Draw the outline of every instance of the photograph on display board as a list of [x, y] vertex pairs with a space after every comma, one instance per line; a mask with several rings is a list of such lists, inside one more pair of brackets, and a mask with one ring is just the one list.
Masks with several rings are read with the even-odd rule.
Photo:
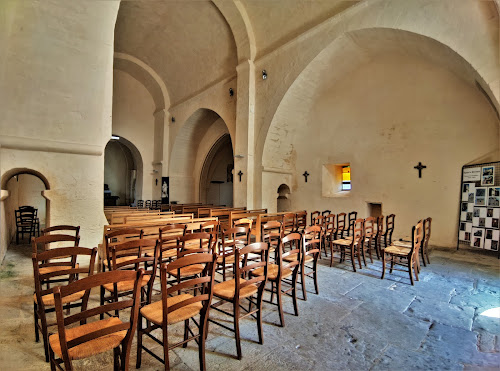
[[484, 246], [484, 229], [480, 228], [472, 228], [472, 234], [470, 244], [473, 247], [479, 248], [483, 248]]
[[468, 198], [468, 202], [470, 203], [474, 203], [474, 193], [469, 193]]
[[472, 214], [474, 213], [470, 212], [467, 212], [466, 215], [466, 219], [464, 219], [468, 222], [472, 222], [473, 219]]
[[493, 230], [487, 229], [485, 233], [485, 235], [484, 248], [490, 250], [498, 251], [498, 245], [500, 238], [500, 231], [498, 230]]
[[462, 202], [461, 209], [461, 211], [465, 212], [468, 211], [468, 203], [466, 202]]
[[492, 186], [494, 185], [495, 167], [493, 166], [485, 166], [487, 167], [482, 167], [481, 176], [481, 185], [484, 186]]
[[488, 206], [491, 207], [500, 207], [500, 187], [492, 187], [488, 188]]
[[478, 206], [486, 206], [486, 188], [476, 188], [475, 195], [475, 205]]

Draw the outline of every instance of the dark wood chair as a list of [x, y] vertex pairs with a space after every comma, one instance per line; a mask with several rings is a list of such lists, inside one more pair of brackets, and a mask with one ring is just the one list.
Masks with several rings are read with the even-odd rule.
[[177, 257], [178, 238], [184, 235], [186, 229], [186, 225], [181, 223], [173, 223], [159, 229], [159, 238], [160, 246], [159, 257], [158, 261], [159, 265], [170, 262]]
[[[104, 256], [102, 260], [102, 271], [111, 270], [112, 268], [112, 262], [111, 264], [112, 256], [111, 251], [113, 246], [120, 244], [128, 240], [142, 239], [143, 235], [143, 230], [135, 228], [121, 228], [108, 233], [104, 237], [105, 242], [104, 247]], [[134, 259], [132, 256], [130, 259]], [[126, 259], [125, 257], [122, 259]]]
[[43, 229], [42, 231], [42, 235], [49, 235], [60, 234], [73, 235], [76, 237], [80, 237], [79, 233], [80, 229], [80, 226], [62, 225], [55, 225], [57, 226], [48, 227]]
[[347, 228], [346, 233], [347, 231], [347, 236], [352, 236], [352, 234], [354, 230], [354, 224], [357, 219], [357, 214], [359, 214], [355, 211], [353, 211], [349, 213], [347, 217], [348, 218], [347, 223]]
[[377, 217], [376, 222], [375, 246], [375, 249], [378, 260], [382, 257], [381, 252], [382, 241], [384, 233], [384, 217], [385, 216], [381, 215]]
[[[268, 279], [271, 283], [271, 303], [273, 303], [274, 293], [277, 297], [277, 303], [280, 321], [280, 326], [284, 327], [284, 316], [282, 300], [282, 295], [291, 295], [293, 299], [294, 313], [298, 317], [297, 290], [297, 280], [302, 258], [301, 235], [298, 233], [292, 233], [285, 237], [279, 238], [278, 242], [277, 253], [275, 264], [268, 264]], [[262, 267], [251, 272], [252, 276], [263, 276], [266, 270]], [[297, 256], [291, 261], [287, 261], [287, 256]], [[287, 284], [289, 288], [283, 289], [283, 281]]]
[[367, 217], [364, 221], [364, 238], [363, 242], [361, 246], [361, 251], [363, 259], [364, 265], [367, 266], [366, 261], [366, 253], [368, 253], [371, 263], [373, 263], [372, 252], [372, 248], [376, 249], [375, 245], [376, 231], [376, 223], [377, 219], [374, 217]]
[[323, 211], [322, 211], [321, 215], [326, 217], [327, 215], [331, 214], [331, 210], [325, 210]]
[[337, 222], [335, 240], [342, 239], [344, 238], [344, 232], [346, 228], [346, 213], [342, 212], [342, 213], [337, 214]]
[[312, 212], [311, 211], [310, 220], [310, 225], [315, 225], [314, 220], [317, 216], [321, 215], [321, 212], [317, 210]]
[[145, 209], [146, 208], [150, 209], [152, 204], [151, 200], [146, 200], [145, 203], [144, 207], [145, 205]]
[[140, 208], [144, 208], [144, 200], [138, 200], [137, 203], [137, 207]]
[[[115, 270], [94, 275], [80, 280], [63, 287], [58, 287], [54, 289], [55, 306], [58, 329], [58, 333], [49, 337], [51, 370], [59, 369], [63, 371], [62, 364], [66, 370], [73, 370], [72, 361], [82, 359], [113, 350], [115, 370], [128, 370], [131, 347], [138, 320], [140, 283], [144, 275], [142, 271], [125, 271]], [[88, 300], [91, 289], [103, 286], [119, 286], [124, 284], [132, 286], [131, 299], [88, 308]], [[82, 312], [70, 316], [64, 313], [63, 306], [67, 300], [76, 295], [83, 295]], [[127, 321], [114, 317], [93, 321], [88, 321], [112, 310], [126, 311], [130, 313]], [[79, 321], [80, 325], [75, 326]]]
[[356, 219], [354, 226], [354, 230], [352, 238], [348, 239], [339, 239], [332, 241], [331, 248], [331, 259], [330, 266], [333, 266], [333, 258], [336, 251], [340, 253], [340, 262], [344, 262], [347, 255], [345, 250], [349, 251], [350, 260], [351, 260], [354, 272], [356, 272], [355, 259], [356, 257], [359, 264], [359, 268], [362, 269], [361, 262], [361, 246], [363, 242], [364, 219]]
[[325, 225], [323, 231], [323, 248], [326, 250], [332, 251], [331, 246], [332, 241], [335, 241], [337, 232], [335, 220], [336, 216], [335, 214], [330, 214], [325, 217]]
[[261, 230], [262, 242], [265, 242], [269, 244], [269, 248], [270, 254], [274, 252], [273, 261], [277, 259], [277, 254], [276, 250], [279, 244], [279, 242], [283, 235], [282, 223], [278, 221], [269, 221], [266, 223], [261, 225]]
[[[49, 362], [48, 339], [48, 327], [54, 324], [49, 324], [47, 320], [46, 314], [55, 311], [55, 301], [53, 291], [49, 284], [56, 283], [63, 286], [76, 280], [80, 274], [92, 275], [94, 271], [95, 258], [97, 253], [97, 249], [91, 249], [80, 247], [70, 247], [68, 248], [60, 248], [32, 254], [32, 258], [34, 277], [34, 283], [35, 289], [33, 297], [34, 303], [34, 313], [35, 335], [37, 343], [40, 337], [39, 332], [41, 333], [43, 339], [46, 362]], [[75, 292], [73, 295], [66, 297], [63, 303], [67, 309], [82, 305], [81, 301], [85, 292]], [[89, 264], [84, 268], [80, 268], [80, 260], [90, 258]], [[61, 259], [67, 260], [63, 263]], [[56, 259], [57, 263], [52, 262]]]
[[383, 251], [383, 270], [381, 278], [382, 280], [385, 276], [386, 262], [391, 261], [390, 274], [393, 270], [395, 265], [407, 267], [412, 286], [414, 283], [413, 273], [417, 281], [419, 280], [418, 275], [419, 268], [418, 263], [419, 252], [423, 239], [423, 221], [421, 220], [412, 229], [412, 240], [410, 248], [406, 247], [392, 245], [384, 248]]
[[[300, 263], [300, 270], [301, 284], [303, 295], [303, 299], [307, 301], [306, 284], [306, 278], [312, 276], [314, 280], [315, 292], [319, 295], [319, 289], [317, 277], [317, 263], [319, 259], [321, 250], [321, 246], [323, 242], [323, 232], [322, 228], [316, 225], [307, 227], [302, 235], [302, 259]], [[290, 254], [282, 259], [288, 263], [295, 260], [299, 257], [295, 254]]]
[[392, 237], [394, 230], [395, 218], [395, 214], [391, 214], [386, 216], [385, 231], [383, 237], [384, 248], [385, 247], [390, 246], [392, 243]]
[[233, 266], [235, 262], [235, 251], [240, 247], [248, 245], [250, 242], [250, 228], [241, 226], [227, 229], [222, 232], [221, 241], [218, 252], [217, 267], [216, 271], [220, 271], [223, 277], [223, 281], [226, 281], [226, 271], [230, 268], [234, 272]]
[[[140, 311], [138, 324], [137, 347], [137, 356], [136, 367], [140, 369], [143, 350], [165, 365], [165, 370], [170, 370], [169, 355], [169, 350], [181, 346], [186, 347], [189, 341], [194, 340], [198, 343], [199, 351], [200, 369], [205, 371], [205, 342], [208, 316], [213, 293], [213, 286], [215, 265], [217, 254], [199, 253], [184, 256], [168, 264], [161, 264], [160, 275], [162, 299], [143, 307]], [[179, 283], [169, 286], [168, 277], [180, 271], [190, 271], [192, 267], [196, 267], [201, 265], [203, 269], [198, 275]], [[176, 344], [169, 345], [168, 327], [184, 321], [184, 339]], [[156, 354], [143, 343], [144, 334], [163, 346], [163, 357]], [[189, 324], [191, 318], [198, 328], [198, 334], [193, 334]], [[160, 339], [151, 333], [157, 329], [161, 329]], [[146, 319], [146, 327], [143, 327], [143, 319]], [[199, 316], [198, 321], [193, 320], [195, 316]]]
[[297, 228], [296, 225], [296, 214], [294, 213], [288, 213], [283, 215], [282, 220], [283, 234], [286, 235], [295, 232]]
[[37, 218], [36, 214], [37, 214], [36, 210], [22, 210], [18, 209], [20, 210], [15, 210], [16, 228], [16, 244], [19, 244], [19, 236], [21, 236], [21, 239], [24, 239], [25, 234], [28, 234], [30, 241], [35, 234], [35, 219]]
[[33, 228], [33, 232], [32, 236], [40, 236], [40, 221], [38, 215], [38, 209], [32, 206], [20, 206], [19, 209], [22, 212], [26, 211], [27, 212], [32, 212], [34, 213], [34, 217], [33, 222], [34, 223]]
[[294, 232], [302, 233], [307, 226], [307, 211], [303, 210], [305, 211], [300, 211], [296, 213], [296, 231]]
[[421, 248], [422, 254], [422, 259], [424, 263], [424, 266], [426, 266], [426, 260], [425, 262], [426, 258], [429, 265], [430, 263], [428, 252], [428, 244], [431, 234], [431, 229], [432, 219], [433, 218], [429, 217], [425, 219], [424, 220], [424, 237]]
[[[263, 345], [262, 316], [262, 302], [264, 289], [267, 279], [269, 258], [268, 243], [258, 242], [234, 250], [234, 261], [237, 262], [234, 266], [234, 278], [214, 285], [213, 291], [214, 297], [221, 299], [210, 307], [226, 315], [233, 317], [234, 328], [231, 328], [213, 319], [209, 319], [209, 321], [235, 333], [237, 358], [241, 360], [242, 354], [240, 341], [239, 320], [246, 317], [251, 316], [255, 318], [256, 314], [259, 343]], [[232, 313], [218, 308], [226, 302], [232, 303], [233, 309]], [[247, 299], [249, 302], [248, 312], [241, 303], [243, 299]], [[251, 274], [257, 270], [263, 269], [263, 274], [256, 275]], [[255, 254], [259, 256], [259, 260], [254, 258]], [[252, 306], [255, 306], [256, 310], [252, 310]], [[242, 308], [244, 313], [240, 315]], [[246, 277], [253, 277], [249, 279]]]
[[[156, 239], [146, 239], [129, 240], [112, 246], [111, 251], [111, 270], [137, 270], [141, 269], [144, 273], [140, 282], [141, 306], [151, 302], [154, 281], [156, 276], [157, 265], [159, 256], [160, 242]], [[119, 298], [130, 295], [134, 289], [134, 284], [131, 281], [118, 284], [107, 284], [101, 286], [100, 295], [100, 301], [101, 305], [110, 302], [118, 302]], [[116, 311], [114, 315], [119, 315]]]
[[47, 234], [37, 237], [32, 237], [31, 241], [32, 247], [32, 252], [37, 253], [40, 251], [45, 251], [50, 250], [55, 248], [68, 247], [75, 247], [79, 245], [80, 236], [75, 236], [64, 234]]

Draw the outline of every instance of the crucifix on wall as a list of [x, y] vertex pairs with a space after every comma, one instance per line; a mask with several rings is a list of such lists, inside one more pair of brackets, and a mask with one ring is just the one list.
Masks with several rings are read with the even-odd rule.
[[306, 182], [309, 180], [307, 179], [310, 174], [306, 171], [305, 172], [303, 175], [305, 178], [305, 182]]
[[417, 166], [413, 167], [419, 171], [419, 178], [423, 177], [422, 176], [422, 170], [426, 168], [426, 166], [421, 164], [421, 162], [419, 162]]

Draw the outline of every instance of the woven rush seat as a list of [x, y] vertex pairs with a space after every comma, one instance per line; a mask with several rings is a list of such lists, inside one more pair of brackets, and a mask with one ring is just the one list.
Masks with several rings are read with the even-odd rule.
[[410, 253], [410, 249], [409, 248], [398, 246], [392, 245], [386, 248], [385, 247], [385, 252], [388, 253], [397, 255], [406, 256]]
[[392, 245], [394, 246], [403, 247], [410, 249], [412, 247], [412, 243], [408, 241], [393, 241]]
[[[134, 281], [122, 281], [117, 283], [117, 291], [120, 292], [130, 291], [134, 289]], [[144, 275], [140, 283], [140, 286], [143, 287], [147, 285], [151, 277], [150, 275]], [[104, 289], [110, 292], [114, 292], [114, 284], [110, 283], [111, 284], [107, 284], [103, 285]]]
[[[177, 255], [177, 249], [173, 248], [172, 249], [164, 250], [162, 253], [162, 258], [167, 258], [176, 257]], [[152, 257], [154, 256], [154, 252], [150, 252], [145, 254], [147, 255], [145, 256]]]
[[[283, 257], [283, 260], [289, 262], [298, 260], [297, 259], [298, 254], [294, 253], [296, 254], [291, 254], [285, 257]], [[305, 262], [309, 262], [314, 260], [314, 257], [311, 255], [306, 255], [305, 258]]]
[[[137, 257], [131, 256], [126, 256], [128, 257], [117, 258], [116, 260], [117, 264], [123, 263], [123, 262], [132, 260], [137, 259]], [[109, 266], [108, 262], [105, 258], [103, 261], [103, 264], [107, 267]]]
[[[68, 296], [67, 296], [63, 298], [62, 303], [65, 304], [76, 301], [80, 299], [84, 296], [85, 292], [86, 291], [80, 291]], [[42, 296], [43, 305], [48, 306], [54, 306], [55, 304], [54, 294], [49, 294]], [[37, 305], [38, 304], [36, 294], [33, 294], [34, 301]]]
[[[235, 295], [235, 289], [236, 279], [225, 281], [214, 285], [213, 290], [214, 295], [222, 298], [228, 300], [232, 300]], [[252, 295], [258, 291], [258, 287], [253, 284], [240, 288], [240, 293], [239, 298], [245, 298]], [[247, 281], [240, 278], [240, 285]]]
[[[83, 343], [72, 348], [68, 349], [69, 358], [73, 360], [81, 359], [108, 351], [118, 346], [126, 336], [128, 330], [123, 330], [118, 332], [100, 337]], [[74, 339], [104, 328], [121, 324], [123, 322], [118, 318], [112, 317], [110, 318], [82, 325], [74, 328], [66, 329], [66, 341], [68, 342]], [[50, 346], [58, 357], [62, 357], [61, 348], [59, 338], [59, 334], [54, 334], [49, 337]]]
[[[57, 271], [71, 269], [73, 269], [73, 267], [69, 266], [51, 266], [47, 267], [43, 267], [39, 268], [39, 274], [43, 275], [44, 274], [51, 273]], [[79, 265], [78, 262], [75, 266], [76, 269], [79, 269]]]
[[346, 238], [347, 239], [342, 239], [334, 240], [332, 243], [337, 245], [350, 246], [352, 242], [352, 236], [350, 240]]
[[[202, 302], [195, 302], [172, 312], [168, 313], [168, 324], [172, 324], [180, 322], [190, 318], [198, 314], [202, 308]], [[162, 302], [161, 300], [145, 306], [140, 311], [143, 317], [157, 325], [161, 325], [163, 321], [163, 313]], [[193, 297], [191, 294], [182, 294], [167, 298], [167, 306], [169, 307]]]
[[[279, 269], [278, 265], [274, 264], [269, 264], [268, 267], [268, 279], [271, 280], [276, 280], [278, 275], [278, 269]], [[251, 272], [252, 275], [257, 276], [264, 275], [264, 268], [266, 267], [260, 267], [262, 268], [258, 268]], [[282, 278], [285, 278], [292, 275], [292, 270], [288, 268], [284, 268], [282, 271]]]
[[[190, 250], [195, 249], [199, 249], [200, 247], [200, 240], [195, 240], [191, 241], [186, 241], [185, 246], [184, 244], [184, 249]], [[202, 239], [202, 246], [206, 245], [208, 243], [208, 239]]]
[[[234, 255], [229, 255], [225, 257], [225, 262], [226, 264], [230, 264], [234, 263], [235, 259]], [[219, 255], [217, 259], [217, 263], [223, 263], [223, 256], [221, 255]]]
[[[195, 264], [193, 265], [187, 266], [180, 269], [180, 276], [183, 277], [190, 276], [202, 273], [204, 266], [201, 264]], [[177, 272], [175, 272], [175, 275], [177, 275]]]

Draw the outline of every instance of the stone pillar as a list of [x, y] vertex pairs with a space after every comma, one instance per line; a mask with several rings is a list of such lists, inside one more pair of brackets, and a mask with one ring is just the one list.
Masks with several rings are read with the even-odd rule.
[[154, 137], [153, 160], [153, 170], [154, 172], [152, 188], [152, 195], [153, 199], [157, 200], [161, 199], [161, 179], [163, 175], [164, 152], [164, 148], [165, 138], [164, 134], [166, 123], [166, 119], [167, 115], [164, 109], [160, 109], [154, 113]]
[[[237, 84], [237, 92], [238, 96], [236, 118], [236, 131], [234, 147], [234, 153], [235, 157], [233, 198], [235, 207], [245, 206], [249, 209], [254, 208], [254, 186], [255, 166], [254, 162], [255, 138], [255, 78], [255, 67], [253, 62], [249, 60], [238, 65], [237, 70], [238, 77]], [[243, 174], [240, 183], [238, 174], [241, 170]]]

